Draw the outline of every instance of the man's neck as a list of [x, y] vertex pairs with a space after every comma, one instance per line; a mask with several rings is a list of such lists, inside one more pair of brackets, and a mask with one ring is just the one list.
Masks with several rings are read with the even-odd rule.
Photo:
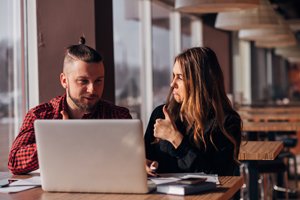
[[67, 105], [68, 109], [67, 111], [70, 119], [80, 119], [84, 116], [85, 112], [80, 109], [71, 101], [69, 101], [71, 100], [67, 98]]
[[81, 119], [85, 113], [81, 112], [83, 111], [71, 109], [70, 106], [68, 110], [69, 118], [72, 119]]

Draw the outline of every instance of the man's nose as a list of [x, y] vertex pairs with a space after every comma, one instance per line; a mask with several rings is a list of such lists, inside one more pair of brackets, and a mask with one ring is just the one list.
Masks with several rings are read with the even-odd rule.
[[87, 88], [87, 92], [92, 93], [94, 93], [95, 88], [94, 84], [89, 84]]

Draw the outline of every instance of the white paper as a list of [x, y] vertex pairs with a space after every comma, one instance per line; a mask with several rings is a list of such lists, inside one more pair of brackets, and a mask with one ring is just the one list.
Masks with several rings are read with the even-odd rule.
[[152, 178], [148, 178], [156, 184], [156, 185], [168, 183], [174, 182], [180, 180], [180, 178], [176, 177], [178, 178], [174, 177], [150, 177]]
[[206, 182], [212, 182], [217, 184], [218, 186], [220, 183], [218, 177], [218, 175], [214, 174], [204, 174], [200, 173], [202, 174], [197, 173], [199, 174], [187, 174], [180, 176], [176, 176], [173, 174], [174, 175], [173, 177], [171, 173], [170, 176], [171, 177], [154, 177], [148, 178], [152, 181], [157, 185], [162, 184], [174, 182], [182, 179], [191, 178], [206, 178]]
[[12, 193], [19, 192], [34, 188], [40, 186], [41, 186], [41, 181], [40, 176], [36, 176], [26, 179], [20, 179], [11, 183], [8, 187], [6, 187], [0, 188], [0, 193]]
[[12, 186], [41, 186], [41, 180], [40, 176], [36, 176], [26, 179], [22, 179], [15, 181], [10, 184], [10, 188]]
[[213, 175], [215, 174], [211, 175], [210, 174], [196, 175], [189, 174], [181, 177], [182, 179], [189, 178], [206, 178], [206, 182], [212, 182], [217, 184], [218, 186], [220, 183], [218, 177], [218, 175]]

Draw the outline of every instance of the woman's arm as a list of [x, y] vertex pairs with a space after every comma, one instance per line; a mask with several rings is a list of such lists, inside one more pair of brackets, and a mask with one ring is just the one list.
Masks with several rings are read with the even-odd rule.
[[[207, 130], [206, 134], [207, 148], [205, 151], [202, 144], [202, 149], [197, 148], [192, 145], [188, 136], [185, 136], [180, 146], [176, 150], [175, 148], [170, 151], [170, 155], [177, 158], [178, 167], [182, 170], [188, 172], [196, 172], [215, 173], [221, 175], [233, 175], [233, 170], [236, 165], [234, 159], [234, 147], [230, 140], [218, 129], [209, 130]], [[237, 148], [239, 148], [241, 137], [241, 122], [238, 116], [232, 115], [234, 116], [228, 116], [225, 118], [225, 122], [224, 126], [228, 133], [235, 139], [237, 144]], [[209, 138], [210, 130], [213, 134], [214, 143], [218, 149], [215, 149]]]
[[155, 160], [156, 158], [156, 157], [153, 145], [151, 144], [155, 141], [154, 132], [154, 126], [156, 119], [164, 117], [163, 116], [162, 109], [163, 105], [161, 105], [154, 109], [150, 117], [147, 128], [145, 133], [144, 140], [145, 142], [146, 158], [150, 160]]

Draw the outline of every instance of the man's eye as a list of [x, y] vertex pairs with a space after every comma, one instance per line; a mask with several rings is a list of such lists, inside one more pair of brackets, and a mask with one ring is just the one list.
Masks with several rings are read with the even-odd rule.
[[83, 84], [87, 84], [88, 82], [88, 80], [79, 80], [79, 83]]
[[102, 82], [102, 80], [100, 79], [99, 79], [94, 82], [98, 84]]

